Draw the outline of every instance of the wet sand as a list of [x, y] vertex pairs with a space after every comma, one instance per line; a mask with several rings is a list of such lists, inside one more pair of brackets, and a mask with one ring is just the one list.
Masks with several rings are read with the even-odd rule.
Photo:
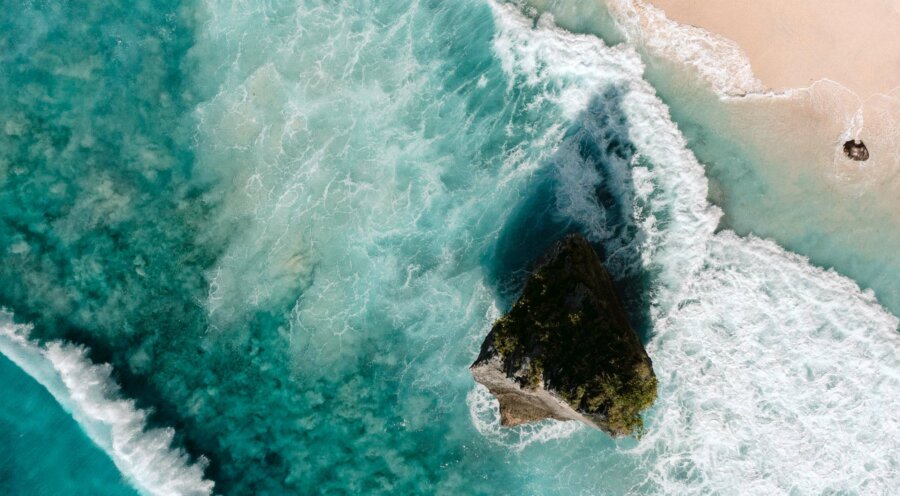
[[889, 93], [900, 85], [900, 3], [887, 0], [859, 0], [852, 2], [841, 0], [755, 0], [751, 2], [735, 2], [731, 0], [651, 0], [652, 4], [664, 10], [668, 18], [680, 23], [699, 27], [735, 41], [747, 55], [754, 73], [767, 88], [777, 90], [806, 87], [821, 79], [830, 79], [846, 87], [863, 100], [880, 93]]
[[[605, 0], [608, 10], [629, 39], [648, 54], [684, 66], [720, 95], [721, 104], [740, 138], [770, 163], [809, 173], [823, 181], [835, 195], [835, 202], [863, 202], [895, 219], [900, 200], [900, 3], [878, 0], [862, 0], [850, 6], [839, 0], [759, 0], [752, 2], [733, 2], [726, 0], [654, 0], [650, 3], [639, 0]], [[843, 152], [847, 140], [863, 140], [871, 156], [865, 161], [854, 161]]]
[[[768, 0], [730, 5], [721, 0], [697, 1], [659, 0], [652, 3], [669, 6], [676, 23], [662, 9], [641, 0], [596, 0], [595, 13], [583, 7], [580, 13], [594, 15], [603, 21], [596, 26], [613, 25], [642, 56], [646, 64], [645, 76], [665, 100], [699, 160], [706, 165], [710, 186], [710, 200], [724, 208], [723, 227], [776, 240], [780, 245], [809, 257], [818, 267], [832, 267], [875, 291], [880, 300], [895, 312], [900, 311], [900, 289], [895, 284], [900, 267], [895, 256], [900, 239], [900, 88], [900, 74], [891, 58], [900, 50], [900, 34], [884, 34], [885, 24], [870, 28], [886, 37], [876, 42], [863, 33], [862, 40], [846, 41], [864, 55], [842, 58], [828, 53], [828, 46], [842, 45], [841, 37], [854, 38], [832, 20], [871, 3], [886, 24], [897, 15], [878, 9], [889, 4], [866, 0], [836, 11], [831, 0], [816, 3], [831, 16], [831, 25], [813, 15], [809, 21], [803, 16], [814, 2], [799, 0], [790, 8], [778, 7]], [[703, 16], [710, 16], [711, 22], [749, 25], [731, 33], [752, 49], [700, 25]], [[844, 144], [849, 140], [863, 140], [870, 155], [867, 161], [855, 161], [844, 154]], [[841, 78], [840, 63], [855, 62], [859, 78]], [[808, 64], [792, 68], [791, 58], [806, 54]], [[777, 13], [778, 20], [764, 18], [767, 4]], [[773, 33], [788, 24], [794, 31]], [[576, 18], [575, 12], [564, 12], [564, 19]], [[730, 9], [730, 17], [715, 9]], [[765, 59], [780, 53], [785, 59]], [[687, 13], [699, 16], [688, 20]]]
[[[815, 265], [835, 270], [856, 280], [864, 288], [874, 288], [880, 301], [900, 316], [900, 289], [896, 284], [900, 263], [895, 256], [900, 240], [900, 88], [880, 95], [879, 90], [900, 85], [900, 78], [885, 76], [879, 87], [857, 83], [862, 96], [847, 87], [854, 82], [831, 80], [841, 72], [799, 72], [787, 74], [795, 79], [774, 79], [739, 43], [704, 28], [672, 21], [662, 9], [641, 0], [526, 0], [535, 13], [548, 12], [565, 29], [596, 34], [611, 44], [625, 42], [637, 50], [645, 63], [645, 76], [656, 88], [698, 159], [706, 166], [710, 200], [725, 211], [720, 227], [771, 239], [787, 249], [808, 256]], [[781, 39], [763, 30], [750, 27], [749, 34], [758, 33], [762, 45], [797, 51], [804, 42], [798, 33]], [[865, 142], [870, 157], [865, 161], [855, 161], [844, 154], [844, 143], [857, 139]], [[894, 34], [874, 44], [870, 52], [886, 57], [900, 46], [882, 46], [900, 38]], [[873, 63], [881, 74], [892, 74], [876, 56], [858, 67], [871, 73]], [[766, 11], [754, 4], [741, 3], [749, 23]], [[822, 51], [831, 37], [847, 36], [840, 27], [833, 33], [816, 31], [821, 24], [808, 36], [824, 38]], [[696, 2], [694, 9], [731, 7], [719, 0]], [[787, 11], [800, 13], [812, 4], [806, 0], [796, 0], [799, 5]], [[847, 11], [878, 2], [865, 1], [840, 11]], [[806, 22], [801, 16], [788, 24]], [[782, 13], [778, 23], [789, 22]], [[659, 5], [678, 0], [658, 0]], [[828, 69], [824, 62], [817, 69]], [[828, 0], [820, 5], [835, 5]]]

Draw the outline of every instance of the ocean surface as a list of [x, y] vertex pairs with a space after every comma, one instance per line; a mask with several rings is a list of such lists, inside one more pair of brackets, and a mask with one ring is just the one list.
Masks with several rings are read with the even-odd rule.
[[43, 496], [97, 494], [132, 496], [138, 494], [126, 482], [108, 456], [87, 437], [73, 418], [60, 406], [49, 392], [5, 357], [0, 357], [0, 380], [3, 386], [3, 393], [0, 397], [0, 443], [4, 448], [0, 456], [0, 494], [23, 494]]
[[[830, 494], [887, 495], [900, 486], [900, 338], [898, 328], [898, 233], [879, 216], [853, 216], [871, 224], [872, 242], [848, 243], [838, 215], [774, 215], [791, 207], [814, 210], [820, 189], [814, 178], [786, 190], [763, 155], [729, 137], [719, 108], [691, 80], [652, 57], [602, 10], [560, 1], [509, 5], [486, 0], [432, 1], [174, 0], [110, 2], [2, 2], [0, 33], [0, 318], [0, 440], [0, 493], [13, 494], [275, 495], [292, 494]], [[501, 430], [495, 401], [467, 372], [493, 321], [512, 304], [532, 262], [554, 239], [579, 230], [595, 245], [614, 277], [660, 380], [660, 397], [646, 416], [644, 438], [613, 440], [580, 424], [550, 421]]]

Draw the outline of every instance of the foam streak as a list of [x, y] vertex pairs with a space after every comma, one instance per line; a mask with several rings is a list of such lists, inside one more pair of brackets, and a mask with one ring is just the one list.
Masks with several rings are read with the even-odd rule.
[[[806, 258], [788, 252], [771, 241], [737, 236], [730, 231], [714, 232], [722, 213], [706, 201], [708, 180], [652, 87], [641, 78], [643, 66], [633, 49], [606, 47], [600, 40], [555, 29], [547, 16], [537, 26], [510, 6], [496, 5], [500, 36], [517, 40], [496, 44], [506, 70], [522, 73], [536, 86], [564, 89], [554, 97], [564, 109], [589, 101], [592, 94], [611, 85], [628, 86], [621, 105], [629, 120], [623, 130], [638, 152], [631, 164], [635, 198], [634, 221], [644, 232], [641, 258], [654, 275], [653, 337], [648, 347], [660, 381], [660, 399], [649, 415], [647, 437], [626, 455], [638, 458], [647, 478], [632, 489], [638, 493], [671, 494], [886, 494], [900, 485], [900, 421], [895, 414], [900, 408], [900, 336], [896, 333], [898, 319], [880, 307], [871, 291], [863, 291], [847, 277], [812, 266]], [[476, 425], [487, 436], [495, 435], [485, 427], [484, 403], [475, 392], [470, 400]], [[582, 208], [569, 212], [584, 224], [599, 213]], [[613, 77], [606, 77], [612, 67], [629, 67]]]
[[109, 454], [116, 466], [141, 494], [156, 496], [199, 496], [212, 494], [213, 482], [204, 478], [205, 458], [193, 464], [184, 451], [172, 446], [175, 431], [170, 428], [146, 428], [148, 413], [136, 408], [134, 402], [120, 397], [119, 390], [111, 376], [112, 368], [107, 364], [97, 365], [90, 362], [84, 347], [56, 341], [42, 345], [29, 338], [31, 326], [13, 323], [12, 314], [4, 310], [0, 314], [0, 351], [44, 386], [65, 409], [70, 412], [89, 437]]

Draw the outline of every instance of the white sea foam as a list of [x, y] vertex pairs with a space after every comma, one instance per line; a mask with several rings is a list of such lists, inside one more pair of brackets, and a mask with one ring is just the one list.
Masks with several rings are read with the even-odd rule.
[[629, 42], [645, 48], [655, 55], [679, 62], [693, 68], [699, 76], [723, 96], [733, 96], [765, 92], [767, 88], [754, 76], [748, 56], [735, 42], [701, 28], [678, 23], [667, 18], [662, 10], [640, 0], [610, 0], [607, 5]]
[[[467, 394], [466, 399], [472, 423], [480, 434], [492, 442], [509, 448], [515, 451], [521, 451], [525, 448], [535, 443], [539, 444], [558, 439], [564, 439], [584, 428], [580, 422], [548, 420], [509, 428], [502, 427], [500, 423], [499, 402], [489, 391], [486, 386], [476, 383], [474, 388]], [[503, 314], [496, 305], [490, 305], [484, 322], [494, 322]], [[479, 285], [480, 292], [486, 297], [490, 296], [484, 287]], [[477, 343], [473, 343], [475, 349], [480, 346], [481, 338]], [[485, 333], [478, 333], [479, 337]]]
[[[566, 115], [572, 119], [606, 89], [616, 87], [623, 92], [621, 104], [628, 122], [608, 122], [609, 133], [623, 135], [637, 146], [639, 155], [630, 163], [632, 179], [638, 190], [635, 200], [656, 206], [638, 215], [637, 221], [645, 226], [647, 236], [642, 250], [657, 253], [661, 245], [677, 242], [682, 252], [664, 254], [677, 259], [657, 264], [670, 269], [669, 280], [674, 285], [701, 262], [704, 239], [696, 234], [711, 235], [718, 222], [720, 211], [706, 202], [707, 186], [703, 169], [686, 147], [686, 142], [668, 116], [667, 108], [655, 95], [655, 90], [641, 78], [644, 67], [639, 55], [634, 49], [623, 45], [608, 47], [596, 37], [569, 33], [553, 26], [552, 17], [546, 14], [539, 19], [537, 29], [532, 29], [529, 21], [512, 6], [493, 4], [498, 30], [495, 51], [505, 67], [515, 73], [525, 73], [531, 85], [547, 88], [548, 97], [567, 110]], [[595, 201], [589, 209], [582, 200], [578, 209], [566, 210], [585, 226], [596, 224], [591, 217], [599, 215]], [[678, 217], [678, 222], [667, 223], [664, 240], [654, 227], [661, 212]], [[579, 171], [591, 164], [563, 163], [560, 173], [576, 178]], [[565, 197], [584, 197], [580, 183], [563, 180], [562, 185], [579, 191], [561, 193]], [[642, 155], [654, 164], [653, 172], [640, 165]], [[582, 170], [582, 178], [593, 177], [593, 172]], [[622, 167], [613, 156], [612, 167]], [[641, 171], [635, 175], [635, 167]]]
[[[616, 82], [627, 82], [640, 78], [643, 68], [635, 53], [629, 47], [607, 47], [592, 36], [567, 34], [565, 39], [558, 38], [552, 16], [545, 14], [538, 18], [536, 30], [522, 30], [522, 22], [529, 22], [510, 5], [492, 3], [497, 31], [494, 48], [503, 68], [510, 76], [510, 85], [515, 81], [517, 76], [524, 76], [526, 84], [544, 89], [547, 98], [560, 106], [568, 118], [575, 118], [601, 90]], [[555, 63], [554, 58], [570, 60], [568, 64]]]
[[195, 496], [212, 494], [214, 482], [204, 478], [205, 458], [192, 464], [184, 450], [172, 447], [174, 430], [159, 428], [146, 429], [147, 413], [135, 407], [134, 401], [120, 398], [118, 387], [111, 377], [112, 367], [106, 364], [98, 365], [89, 362], [86, 348], [56, 341], [42, 345], [29, 338], [30, 325], [16, 324], [9, 312], [0, 309], [0, 351], [45, 387], [64, 408], [69, 411], [90, 438], [94, 442], [108, 453], [117, 467], [141, 494], [158, 496]]
[[[628, 83], [622, 105], [628, 118], [628, 136], [639, 152], [632, 169], [635, 198], [635, 223], [643, 228], [643, 264], [659, 273], [652, 311], [655, 335], [647, 347], [660, 381], [660, 397], [649, 415], [647, 436], [626, 455], [639, 459], [648, 476], [635, 490], [667, 494], [888, 494], [900, 484], [900, 338], [897, 333], [898, 319], [879, 306], [872, 294], [841, 275], [811, 266], [805, 258], [790, 253], [769, 241], [714, 231], [722, 212], [706, 202], [707, 184], [703, 171], [650, 85], [641, 79], [642, 65], [638, 55], [630, 49], [605, 47], [600, 40], [555, 29], [545, 16], [537, 28], [511, 6], [493, 5], [498, 27], [496, 52], [512, 74], [524, 72], [533, 86], [564, 89], [552, 96], [572, 115], [601, 88]], [[470, 395], [473, 421], [481, 432], [496, 437], [489, 399], [477, 390]]]
[[878, 306], [871, 292], [862, 292], [853, 282], [837, 274], [810, 266], [804, 258], [788, 253], [770, 241], [742, 238], [726, 231], [709, 239], [704, 268], [692, 274], [680, 295], [678, 307], [655, 324], [656, 336], [648, 348], [663, 385], [649, 435], [636, 451], [647, 456], [652, 469], [652, 486], [671, 494], [724, 493], [738, 488], [742, 494], [784, 494], [794, 489], [802, 494], [888, 494], [890, 488], [900, 487], [900, 421], [895, 413], [900, 407], [900, 339], [896, 333], [897, 319]]
[[472, 421], [478, 432], [491, 441], [508, 447], [516, 451], [520, 451], [535, 443], [540, 444], [554, 440], [567, 438], [576, 432], [585, 428], [581, 422], [548, 420], [527, 424], [513, 428], [505, 428], [500, 425], [499, 406], [498, 400], [482, 384], [477, 384], [467, 395], [466, 400], [468, 404]]
[[854, 92], [837, 81], [824, 77], [811, 82], [808, 86], [775, 90], [766, 87], [754, 74], [749, 57], [737, 43], [726, 37], [696, 26], [682, 24], [667, 17], [664, 10], [643, 0], [605, 0], [605, 4], [621, 33], [629, 43], [643, 48], [653, 55], [691, 67], [700, 78], [725, 99], [737, 97], [792, 98], [804, 95], [818, 85], [824, 84], [838, 87], [861, 106], [875, 97], [890, 97], [896, 90], [862, 99]]

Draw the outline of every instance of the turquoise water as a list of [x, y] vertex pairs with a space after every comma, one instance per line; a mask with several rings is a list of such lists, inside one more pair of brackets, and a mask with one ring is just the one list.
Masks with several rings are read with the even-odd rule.
[[[717, 92], [703, 83], [682, 63], [664, 58], [646, 47], [640, 47], [642, 58], [647, 65], [644, 75], [670, 109], [671, 116], [693, 152], [705, 167], [707, 176], [713, 184], [710, 199], [725, 210], [721, 225], [742, 235], [754, 235], [774, 240], [787, 249], [808, 256], [815, 265], [836, 270], [875, 292], [880, 303], [896, 315], [900, 312], [900, 259], [893, 255], [900, 249], [900, 217], [895, 212], [893, 199], [879, 199], [862, 187], [837, 187], [826, 176], [837, 173], [829, 158], [804, 156], [804, 144], [793, 141], [805, 138], [802, 132], [790, 132], [783, 123], [768, 123], [765, 119], [790, 119], [789, 109], [778, 113], [765, 108], [764, 99], [751, 102], [723, 101]], [[524, 3], [556, 16], [558, 24], [574, 32], [594, 34], [613, 44], [622, 43], [626, 37], [602, 2], [585, 2], [565, 0], [530, 0]], [[833, 102], [822, 96], [819, 106], [839, 108], [836, 94]], [[797, 149], [796, 153], [771, 153], [776, 148], [788, 150]], [[689, 53], [691, 47], [687, 42], [682, 49]]]
[[102, 494], [107, 495], [135, 495], [135, 491], [126, 483], [107, 455], [86, 437], [73, 418], [61, 408], [48, 392], [6, 358], [0, 356], [0, 382], [3, 386], [0, 396], [0, 443], [4, 448], [0, 456], [0, 490], [3, 494], [62, 495]]
[[[900, 313], [900, 261], [893, 255], [900, 247], [900, 217], [892, 209], [893, 202], [888, 198], [888, 208], [878, 208], [873, 193], [851, 194], [834, 187], [817, 174], [827, 163], [816, 169], [787, 174], [784, 170], [805, 159], [797, 156], [794, 163], [780, 162], [766, 156], [755, 143], [740, 139], [739, 126], [731, 124], [733, 108], [724, 107], [714, 95], [700, 91], [686, 98], [677, 81], [665, 78], [666, 64], [648, 72], [648, 78], [670, 104], [673, 117], [679, 125], [697, 157], [706, 164], [708, 177], [718, 185], [716, 199], [726, 213], [722, 225], [744, 235], [752, 234], [776, 240], [779, 244], [795, 252], [805, 254], [817, 266], [835, 269], [874, 291], [880, 303], [895, 314]], [[768, 146], [778, 146], [778, 136], [769, 134]]]
[[[211, 494], [269, 494], [669, 494], [827, 492], [872, 494], [898, 483], [897, 419], [897, 321], [850, 281], [822, 271], [766, 241], [715, 232], [721, 213], [706, 202], [707, 180], [652, 87], [644, 81], [638, 53], [556, 29], [513, 8], [485, 2], [210, 1], [7, 5], [0, 19], [7, 38], [0, 50], [7, 71], [0, 72], [0, 161], [0, 301], [21, 325], [4, 323], [2, 349], [51, 391], [138, 490], [146, 494]], [[495, 402], [473, 382], [467, 370], [493, 320], [510, 304], [532, 259], [558, 236], [579, 229], [597, 246], [615, 277], [660, 376], [661, 399], [649, 414], [646, 438], [615, 441], [577, 424], [550, 422], [508, 430], [499, 428]]]

